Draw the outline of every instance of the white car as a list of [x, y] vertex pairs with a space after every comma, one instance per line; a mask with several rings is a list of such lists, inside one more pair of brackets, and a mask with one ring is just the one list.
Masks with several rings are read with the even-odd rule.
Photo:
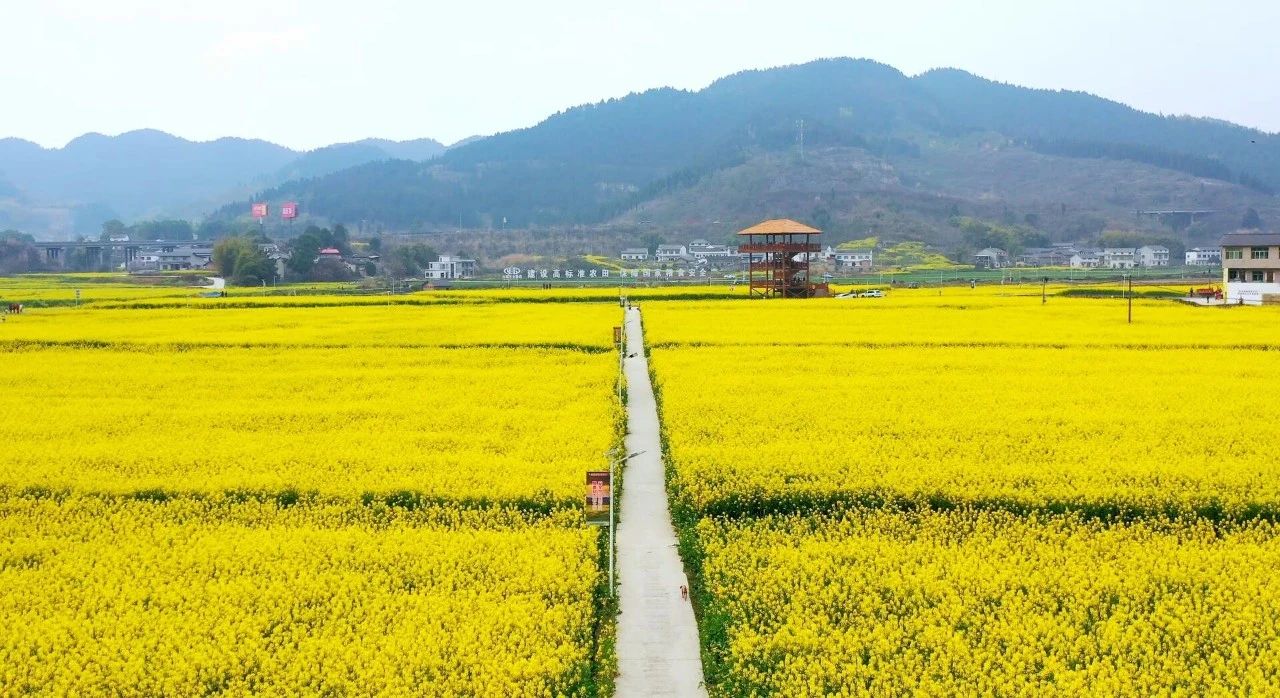
[[858, 294], [858, 297], [879, 298], [885, 297], [883, 291], [879, 289], [869, 289]]

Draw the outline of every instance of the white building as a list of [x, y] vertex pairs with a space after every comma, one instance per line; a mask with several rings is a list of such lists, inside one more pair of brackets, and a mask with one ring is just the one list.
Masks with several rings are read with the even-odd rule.
[[655, 260], [659, 262], [667, 262], [686, 261], [691, 259], [687, 249], [684, 245], [659, 245], [654, 256]]
[[423, 271], [424, 278], [435, 280], [448, 279], [465, 279], [474, 277], [477, 266], [475, 260], [442, 254], [437, 261], [429, 263], [428, 268]]
[[1072, 268], [1095, 268], [1101, 266], [1101, 255], [1098, 250], [1086, 249], [1075, 252], [1070, 258], [1069, 263]]
[[1136, 265], [1136, 250], [1133, 248], [1105, 248], [1100, 255], [1100, 266], [1113, 269], [1133, 269]]
[[1147, 267], [1165, 267], [1169, 266], [1170, 258], [1170, 253], [1168, 247], [1157, 245], [1145, 245], [1136, 249], [1136, 262], [1138, 266]]
[[736, 248], [724, 245], [716, 245], [704, 243], [698, 244], [702, 241], [696, 241], [688, 246], [687, 253], [695, 259], [701, 260], [711, 258], [727, 258], [736, 256], [737, 252]]
[[1220, 266], [1222, 261], [1222, 256], [1221, 248], [1214, 248], [1196, 247], [1185, 252], [1185, 264], [1188, 266]]
[[629, 248], [622, 250], [620, 258], [625, 261], [646, 261], [649, 257], [649, 251], [645, 248]]
[[870, 269], [874, 263], [874, 257], [873, 250], [868, 249], [860, 250], [836, 250], [832, 251], [831, 248], [827, 248], [830, 253], [827, 258], [835, 262], [836, 265], [843, 268], [862, 269]]

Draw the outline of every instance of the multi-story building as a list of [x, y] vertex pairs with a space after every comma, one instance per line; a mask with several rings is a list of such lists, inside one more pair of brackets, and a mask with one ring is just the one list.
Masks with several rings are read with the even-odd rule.
[[1223, 236], [1220, 241], [1226, 301], [1230, 303], [1259, 304], [1266, 302], [1280, 302], [1280, 233], [1264, 233], [1253, 231], [1243, 231]]
[[1102, 265], [1102, 259], [1100, 251], [1093, 249], [1082, 249], [1075, 252], [1069, 259], [1069, 263], [1072, 268], [1095, 268]]
[[1130, 269], [1136, 267], [1136, 250], [1133, 248], [1105, 248], [1100, 255], [1100, 262], [1099, 266], [1114, 269]]
[[738, 254], [736, 248], [725, 245], [716, 245], [708, 243], [704, 241], [694, 241], [688, 245], [687, 250], [688, 255], [696, 259], [700, 260], [712, 258], [725, 258], [734, 257]]
[[1168, 247], [1157, 245], [1145, 245], [1136, 249], [1136, 262], [1138, 266], [1147, 267], [1165, 267], [1169, 266], [1170, 254]]
[[207, 268], [211, 264], [212, 250], [208, 249], [188, 246], [165, 248], [155, 253], [157, 268], [165, 271], [200, 269]]
[[448, 255], [441, 255], [437, 261], [429, 263], [428, 268], [424, 270], [423, 274], [425, 278], [436, 280], [445, 279], [463, 279], [475, 277], [477, 265], [475, 260]]
[[620, 258], [624, 261], [646, 261], [649, 257], [649, 252], [647, 248], [628, 248], [621, 251]]
[[1009, 266], [1009, 258], [1007, 252], [999, 248], [990, 247], [982, 250], [974, 254], [974, 263], [977, 268], [982, 269], [990, 269], [1003, 268]]
[[1207, 247], [1195, 247], [1185, 252], [1185, 264], [1188, 266], [1220, 266], [1222, 261], [1222, 253], [1221, 248], [1215, 247], [1211, 248]]
[[677, 245], [673, 244], [669, 245], [658, 245], [655, 255], [655, 260], [659, 262], [667, 262], [686, 261], [691, 259], [687, 249], [684, 245]]
[[863, 249], [861, 250], [835, 250], [831, 253], [830, 257], [839, 267], [843, 268], [861, 270], [871, 269], [874, 265], [874, 252], [870, 249]]

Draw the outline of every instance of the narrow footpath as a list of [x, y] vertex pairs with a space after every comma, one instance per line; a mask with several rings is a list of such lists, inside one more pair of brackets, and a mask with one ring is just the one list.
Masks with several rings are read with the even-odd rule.
[[629, 461], [623, 475], [617, 542], [620, 606], [617, 645], [619, 671], [615, 694], [622, 698], [661, 696], [706, 696], [696, 621], [690, 602], [682, 597], [681, 587], [688, 584], [677, 548], [677, 539], [670, 517], [659, 435], [659, 420], [648, 369], [639, 310], [626, 310], [626, 355], [624, 366], [628, 389], [628, 431], [626, 441], [627, 453], [645, 452]]

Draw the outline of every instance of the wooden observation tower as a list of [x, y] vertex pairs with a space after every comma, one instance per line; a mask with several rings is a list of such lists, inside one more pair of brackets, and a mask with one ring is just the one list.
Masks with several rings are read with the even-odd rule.
[[817, 239], [821, 231], [789, 219], [768, 220], [741, 231], [737, 234], [747, 238], [746, 244], [739, 245], [739, 251], [748, 255], [749, 293], [753, 297], [811, 298], [820, 290], [809, 280], [809, 256], [821, 250]]

